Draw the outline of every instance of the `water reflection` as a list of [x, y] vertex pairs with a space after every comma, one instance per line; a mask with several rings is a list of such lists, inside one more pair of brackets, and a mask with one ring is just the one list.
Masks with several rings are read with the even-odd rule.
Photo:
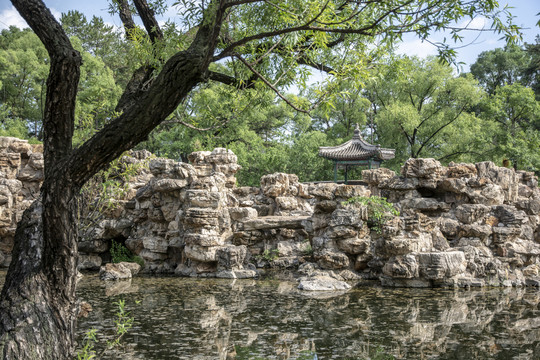
[[402, 289], [360, 288], [341, 296], [326, 298], [308, 297], [298, 292], [293, 283], [272, 281], [209, 280], [173, 278], [134, 278], [131, 283], [116, 284], [113, 288], [93, 275], [87, 275], [79, 284], [79, 296], [90, 303], [94, 310], [88, 318], [79, 320], [79, 340], [86, 329], [97, 328], [102, 343], [113, 334], [114, 301], [123, 298], [135, 319], [135, 325], [124, 341], [129, 345], [120, 353], [109, 353], [107, 358], [142, 359], [366, 359], [379, 349], [400, 359], [529, 359], [540, 358], [540, 291], [533, 289], [493, 289], [478, 291], [431, 289]]

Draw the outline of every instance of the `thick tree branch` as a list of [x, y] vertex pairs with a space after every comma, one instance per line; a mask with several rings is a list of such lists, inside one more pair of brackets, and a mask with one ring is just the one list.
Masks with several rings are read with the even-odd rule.
[[136, 29], [136, 26], [133, 20], [131, 12], [127, 0], [116, 0], [119, 8], [119, 15], [124, 27], [126, 38], [130, 40], [134, 40], [134, 33]]
[[145, 0], [134, 0], [135, 5], [138, 13], [142, 20], [146, 30], [152, 43], [154, 44], [158, 41], [163, 40], [163, 34], [160, 28], [159, 24], [155, 18], [154, 11], [150, 8]]
[[46, 103], [44, 114], [44, 145], [45, 179], [49, 178], [53, 165], [68, 156], [71, 151], [71, 141], [74, 129], [74, 117], [76, 96], [80, 73], [79, 67], [82, 61], [80, 54], [73, 47], [63, 29], [48, 9], [40, 0], [13, 0], [12, 3], [40, 39], [45, 46], [49, 54], [51, 63], [47, 84]]
[[209, 71], [208, 74], [208, 79], [222, 83], [228, 85], [236, 87], [238, 89], [244, 90], [245, 89], [253, 88], [257, 78], [255, 75], [251, 76], [249, 79], [245, 80], [238, 79], [232, 76], [227, 75], [219, 72]]
[[[148, 88], [153, 79], [154, 67], [147, 65], [143, 65], [134, 72], [119, 101], [115, 109], [116, 112], [122, 112], [126, 109], [134, 104], [143, 91]], [[148, 3], [144, 0], [134, 0], [138, 12], [144, 24], [150, 39], [153, 45], [158, 41], [163, 40], [163, 34], [155, 17], [153, 10], [149, 8]], [[120, 17], [129, 39], [134, 40], [133, 34], [136, 28], [128, 5], [127, 0], [120, 0], [118, 3], [120, 10]]]
[[136, 94], [132, 105], [74, 152], [66, 167], [68, 173], [79, 187], [98, 171], [102, 169], [111, 161], [127, 150], [146, 139], [149, 133], [175, 110], [181, 101], [190, 93], [193, 88], [207, 77], [208, 68], [216, 45], [224, 15], [224, 6], [225, 0], [213, 0], [208, 6], [209, 11], [205, 12], [205, 17], [202, 21], [191, 45], [187, 50], [176, 53], [165, 63], [160, 73], [149, 86], [148, 90]]

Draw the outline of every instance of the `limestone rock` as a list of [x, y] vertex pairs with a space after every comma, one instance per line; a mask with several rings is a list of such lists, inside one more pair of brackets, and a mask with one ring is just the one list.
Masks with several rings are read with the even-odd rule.
[[450, 207], [445, 202], [440, 202], [433, 198], [413, 198], [411, 199], [407, 199], [400, 201], [400, 205], [402, 209], [412, 209], [420, 211], [431, 212], [441, 210], [446, 210]]
[[351, 226], [361, 228], [364, 226], [363, 220], [368, 220], [368, 214], [367, 207], [363, 206], [347, 206], [346, 208], [340, 209], [336, 209], [332, 214], [330, 221], [328, 225], [333, 227], [342, 225], [343, 226]]
[[167, 252], [168, 245], [168, 241], [165, 239], [158, 237], [147, 237], [143, 238], [143, 248], [155, 253], [161, 253], [166, 254]]
[[315, 256], [316, 259], [320, 267], [324, 269], [341, 269], [349, 267], [350, 262], [349, 258], [343, 253], [330, 250], [324, 250]]
[[132, 275], [133, 276], [137, 275], [140, 271], [141, 270], [141, 266], [137, 263], [133, 262], [122, 262], [118, 264], [121, 264], [128, 269], [129, 269]]
[[345, 239], [337, 240], [337, 247], [342, 251], [348, 254], [353, 254], [353, 255], [365, 253], [365, 252], [369, 251], [370, 239], [349, 238]]
[[442, 233], [438, 227], [431, 232], [432, 238], [433, 248], [440, 251], [444, 251], [448, 249], [450, 246], [447, 240]]
[[296, 228], [302, 228], [302, 222], [308, 219], [310, 216], [266, 216], [252, 219], [248, 219], [243, 221], [243, 230], [246, 231], [258, 230], [267, 229]]
[[154, 183], [152, 187], [154, 191], [161, 192], [170, 192], [179, 190], [187, 186], [188, 184], [187, 180], [183, 179], [160, 179], [155, 182]]
[[381, 254], [386, 257], [401, 255], [404, 255], [417, 252], [424, 252], [432, 250], [432, 238], [430, 234], [424, 233], [420, 233], [413, 237], [409, 237], [399, 236], [389, 239], [383, 239], [381, 249], [382, 250]]
[[233, 208], [229, 208], [229, 214], [232, 220], [239, 221], [246, 219], [252, 219], [257, 217], [258, 215], [257, 211], [253, 208], [249, 207], [237, 207]]
[[186, 245], [184, 249], [187, 258], [201, 262], [213, 262], [217, 261], [216, 254], [218, 247], [206, 247], [195, 245]]
[[289, 196], [279, 196], [277, 197], [276, 198], [276, 204], [280, 209], [285, 210], [292, 210], [297, 208], [298, 206], [298, 202], [295, 197]]
[[100, 268], [99, 276], [101, 280], [105, 280], [109, 281], [130, 279], [132, 278], [132, 274], [131, 270], [122, 263], [108, 263]]
[[218, 270], [243, 270], [243, 265], [246, 259], [247, 251], [247, 247], [244, 245], [238, 246], [230, 245], [228, 246], [221, 247], [216, 250], [217, 266]]
[[436, 280], [440, 279], [449, 278], [464, 272], [466, 268], [466, 261], [464, 253], [461, 251], [449, 251], [447, 252], [443, 252], [421, 253], [416, 255], [419, 265], [420, 275], [428, 279]]
[[465, 224], [471, 224], [477, 222], [483, 221], [490, 211], [490, 208], [484, 205], [480, 204], [464, 204], [457, 207], [455, 211], [455, 215], [458, 220]]
[[99, 270], [103, 262], [101, 257], [96, 255], [90, 255], [82, 254], [83, 253], [79, 254], [79, 261], [77, 267], [78, 270]]
[[377, 168], [379, 169], [366, 170], [362, 170], [362, 179], [370, 185], [377, 185], [384, 181], [396, 176], [395, 172], [389, 169], [385, 168]]
[[477, 176], [477, 167], [473, 164], [461, 163], [457, 164], [452, 162], [448, 165], [446, 176], [449, 178], [471, 178]]
[[406, 279], [417, 278], [419, 275], [419, 267], [415, 256], [410, 254], [406, 255], [393, 257], [384, 265], [382, 273], [393, 278], [402, 278]]
[[151, 251], [147, 249], [143, 249], [139, 254], [140, 257], [146, 262], [146, 261], [151, 262], [157, 262], [162, 261], [167, 259], [168, 257], [166, 253], [159, 253]]
[[333, 200], [334, 198], [334, 193], [338, 185], [334, 183], [318, 183], [320, 184], [315, 184], [310, 186], [309, 190], [310, 194], [320, 199], [327, 200]]
[[518, 178], [514, 170], [503, 167], [498, 167], [492, 162], [487, 161], [476, 164], [479, 178], [488, 178], [492, 183], [501, 187], [504, 194], [504, 200], [512, 202], [516, 200], [518, 193]]
[[344, 198], [342, 199], [346, 200], [352, 197], [368, 197], [371, 195], [371, 191], [367, 187], [354, 185], [339, 184], [334, 191], [335, 197]]
[[434, 159], [428, 158], [409, 158], [405, 163], [401, 169], [401, 175], [407, 178], [418, 178], [435, 179], [440, 178], [443, 173], [445, 173], [445, 169], [441, 166], [440, 162]]
[[218, 208], [220, 203], [221, 197], [220, 192], [212, 192], [201, 190], [189, 190], [186, 192], [186, 196], [188, 203], [189, 207], [206, 208]]
[[289, 178], [288, 174], [282, 173], [273, 173], [275, 174], [266, 175], [261, 178], [261, 190], [265, 196], [274, 197], [286, 194], [288, 190], [290, 182], [289, 183]]

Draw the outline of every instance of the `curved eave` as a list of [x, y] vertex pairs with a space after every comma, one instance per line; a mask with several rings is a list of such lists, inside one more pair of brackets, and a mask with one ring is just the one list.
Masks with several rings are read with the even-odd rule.
[[368, 160], [370, 159], [378, 161], [382, 161], [391, 159], [395, 157], [395, 150], [382, 148], [370, 144], [369, 147], [363, 146], [357, 142], [349, 141], [341, 145], [332, 147], [319, 147], [319, 156], [336, 161], [355, 161]]

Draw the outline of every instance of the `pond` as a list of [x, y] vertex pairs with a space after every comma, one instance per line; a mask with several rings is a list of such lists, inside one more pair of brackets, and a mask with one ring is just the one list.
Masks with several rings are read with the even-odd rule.
[[360, 359], [393, 357], [402, 359], [540, 359], [540, 293], [537, 289], [503, 288], [476, 290], [430, 289], [392, 289], [376, 287], [360, 287], [339, 296], [316, 295], [299, 292], [293, 282], [270, 280], [233, 280], [138, 277], [129, 282], [105, 283], [94, 274], [87, 274], [78, 285], [78, 296], [92, 305], [93, 310], [88, 317], [80, 320], [78, 339], [81, 340], [88, 329], [96, 328], [101, 345], [113, 338], [116, 301], [123, 299], [134, 320], [134, 326], [122, 340], [125, 346], [120, 353], [108, 353], [104, 358], [141, 359]]

